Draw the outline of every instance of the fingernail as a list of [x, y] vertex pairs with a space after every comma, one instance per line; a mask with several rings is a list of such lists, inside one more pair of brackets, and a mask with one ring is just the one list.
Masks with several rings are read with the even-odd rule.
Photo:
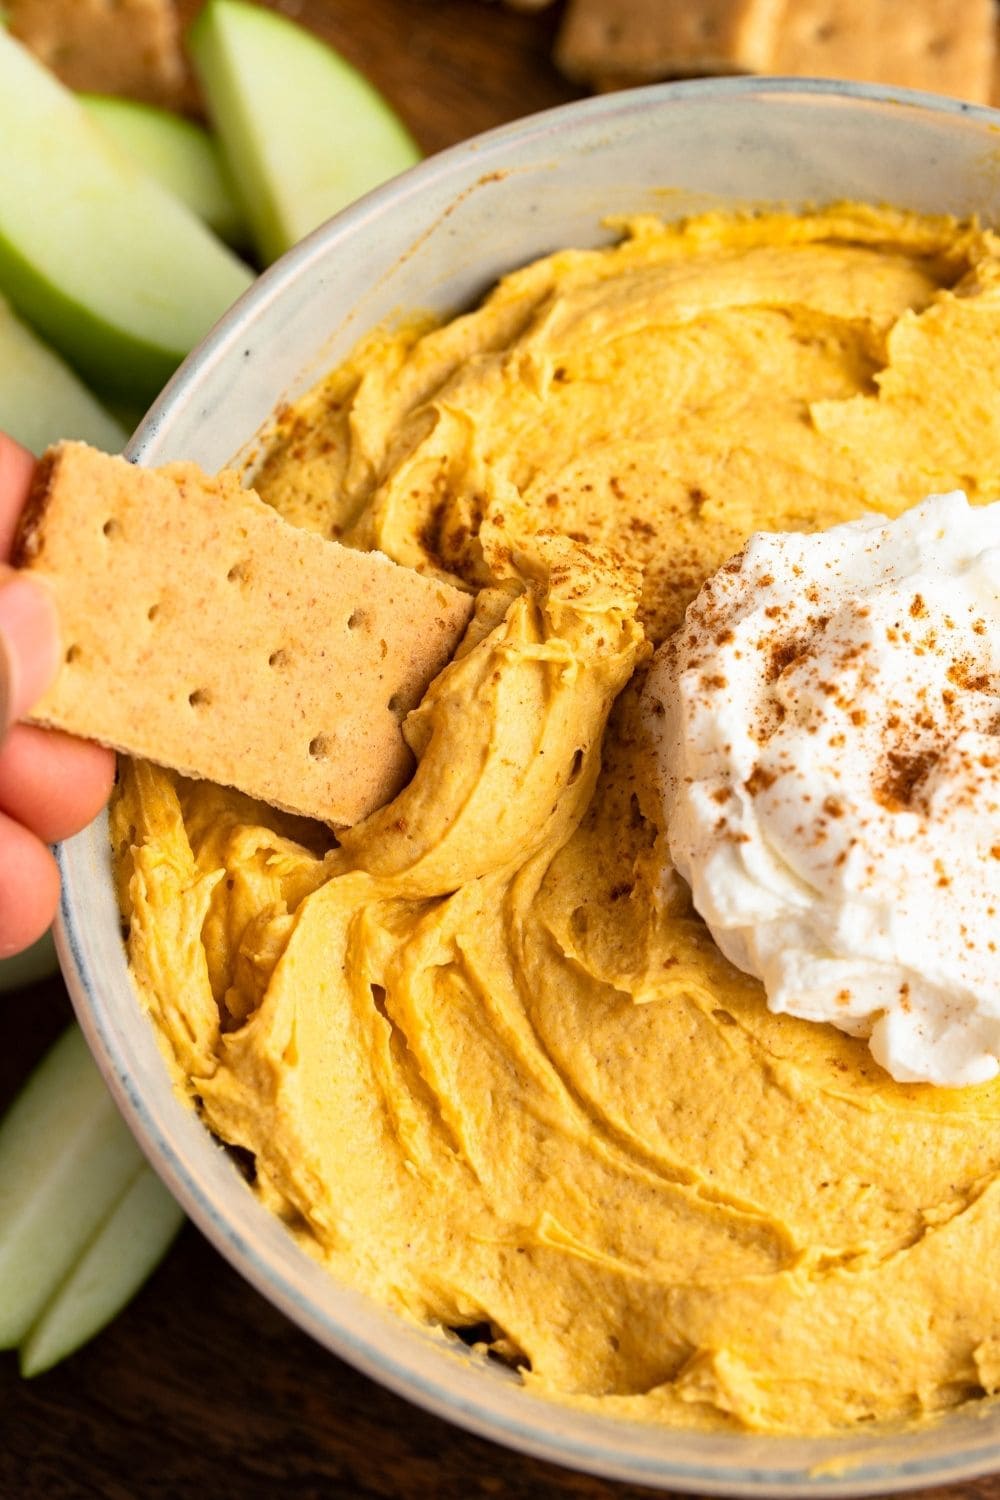
[[24, 716], [35, 704], [55, 677], [59, 654], [58, 626], [55, 602], [46, 588], [37, 581], [22, 575], [13, 577], [0, 586], [0, 714], [4, 729]]

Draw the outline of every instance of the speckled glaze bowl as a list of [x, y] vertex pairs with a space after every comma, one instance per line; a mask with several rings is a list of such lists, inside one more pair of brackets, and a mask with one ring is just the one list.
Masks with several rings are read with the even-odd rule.
[[[1000, 113], [927, 96], [830, 82], [727, 79], [655, 87], [588, 100], [519, 122], [445, 152], [374, 193], [314, 233], [258, 280], [178, 372], [133, 439], [129, 456], [148, 465], [187, 457], [211, 469], [252, 453], [255, 435], [280, 401], [304, 391], [373, 325], [405, 309], [456, 312], [482, 295], [502, 272], [559, 247], [607, 242], [606, 216], [652, 210], [670, 217], [718, 203], [803, 205], [846, 197], [1000, 220]], [[504, 1445], [597, 1474], [691, 1492], [751, 1496], [883, 1494], [963, 1479], [1000, 1467], [1000, 1402], [973, 1403], [915, 1431], [870, 1430], [814, 1439], [668, 1430], [580, 1413], [526, 1393], [511, 1373], [469, 1351], [456, 1339], [410, 1325], [329, 1276], [301, 1252], [279, 1222], [256, 1203], [240, 1174], [191, 1110], [174, 1097], [156, 1041], [129, 982], [112, 884], [107, 823], [104, 817], [58, 852], [64, 885], [59, 952], [76, 1011], [106, 1079], [148, 1157], [198, 1226], [248, 1280], [311, 1335], [369, 1375], [426, 1408]]]

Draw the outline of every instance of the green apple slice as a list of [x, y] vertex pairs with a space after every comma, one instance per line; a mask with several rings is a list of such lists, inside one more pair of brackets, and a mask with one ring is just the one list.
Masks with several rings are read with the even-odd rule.
[[183, 202], [218, 235], [235, 246], [249, 243], [249, 232], [216, 138], [195, 122], [155, 106], [116, 96], [85, 94], [79, 96], [88, 113], [144, 171]]
[[[51, 928], [22, 953], [0, 960], [0, 993], [27, 987], [56, 972], [58, 964]], [[2, 386], [0, 386], [0, 412], [2, 412]], [[0, 428], [5, 426], [0, 416]]]
[[[63, 361], [40, 340], [14, 314], [0, 298], [0, 428], [36, 453], [63, 437], [84, 440], [108, 452], [119, 452], [127, 435]], [[0, 963], [0, 989], [6, 964], [17, 960], [6, 960]]]
[[133, 1178], [144, 1160], [107, 1090], [77, 1026], [66, 1031], [36, 1069], [0, 1125], [0, 1348], [18, 1346]]
[[260, 255], [269, 263], [337, 211], [372, 188], [415, 163], [420, 154], [408, 132], [379, 93], [338, 54], [301, 27], [270, 10], [238, 0], [208, 0], [188, 36], [188, 44], [206, 101], [242, 199]]
[[189, 209], [139, 169], [90, 117], [80, 103], [13, 38], [0, 27], [0, 131], [4, 157], [0, 180], [0, 289], [23, 316], [97, 388], [137, 401], [152, 397], [181, 360], [252, 280], [251, 272]]
[[30, 1377], [43, 1372], [70, 1354], [102, 1329], [127, 1303], [160, 1262], [184, 1221], [184, 1214], [149, 1166], [143, 1164], [20, 1346], [19, 1359], [22, 1376]]

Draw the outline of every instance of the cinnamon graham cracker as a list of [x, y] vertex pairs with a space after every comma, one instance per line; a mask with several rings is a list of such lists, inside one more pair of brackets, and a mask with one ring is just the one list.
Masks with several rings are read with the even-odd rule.
[[635, 82], [663, 77], [767, 70], [772, 41], [772, 25], [783, 0], [570, 0], [556, 44], [556, 62], [570, 78], [586, 81], [619, 77]]
[[65, 659], [56, 680], [31, 718], [192, 776], [232, 786], [277, 807], [339, 826], [351, 825], [391, 798], [413, 769], [400, 722], [451, 655], [472, 613], [470, 596], [390, 562], [383, 554], [357, 552], [289, 524], [230, 472], [211, 478], [189, 463], [148, 471], [75, 442], [49, 449], [39, 466], [15, 549], [15, 562], [44, 576], [57, 601]]
[[768, 72], [827, 77], [882, 83], [951, 95], [973, 102], [989, 102], [997, 47], [995, 0], [874, 0], [786, 0], [775, 34]]
[[5, 8], [11, 33], [21, 41], [68, 86], [76, 90], [120, 94], [167, 107], [191, 106], [193, 99], [193, 88], [182, 50], [180, 20], [173, 0], [70, 0], [7, 0]]
[[830, 77], [883, 83], [952, 95], [974, 102], [987, 102], [998, 87], [998, 0], [832, 0], [569, 0], [556, 46], [556, 61], [568, 76], [602, 90], [661, 78], [737, 72]]

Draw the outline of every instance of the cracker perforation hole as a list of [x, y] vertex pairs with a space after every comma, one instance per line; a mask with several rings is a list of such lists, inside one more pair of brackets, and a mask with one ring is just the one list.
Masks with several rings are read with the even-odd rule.
[[325, 734], [317, 734], [309, 743], [308, 750], [309, 754], [313, 759], [322, 760], [329, 758], [333, 750], [333, 742], [331, 737]]
[[105, 537], [111, 538], [117, 535], [121, 532], [121, 524], [116, 518], [112, 517], [106, 520], [102, 527], [102, 532]]
[[575, 751], [571, 762], [567, 785], [572, 785], [578, 778], [582, 768], [584, 759], [584, 751], [582, 747], [578, 747]]
[[405, 695], [401, 692], [397, 692], [392, 694], [388, 701], [387, 707], [390, 713], [399, 718], [403, 717], [407, 711]]
[[227, 581], [234, 583], [243, 583], [247, 582], [250, 576], [250, 563], [244, 560], [236, 563], [231, 566], [227, 573]]
[[359, 629], [364, 629], [370, 626], [370, 618], [368, 612], [363, 609], [354, 609], [347, 619], [347, 630], [352, 631]]
[[287, 650], [283, 648], [278, 648], [269, 655], [268, 660], [268, 665], [272, 668], [278, 670], [287, 666], [290, 658]]
[[147, 609], [147, 620], [151, 622], [155, 620], [160, 612], [160, 604], [154, 603]]
[[82, 654], [81, 647], [77, 644], [71, 644], [65, 652], [64, 660], [67, 665], [71, 665], [78, 661]]
[[196, 688], [188, 695], [188, 701], [191, 706], [196, 708], [208, 706], [211, 702], [211, 695], [206, 688]]

